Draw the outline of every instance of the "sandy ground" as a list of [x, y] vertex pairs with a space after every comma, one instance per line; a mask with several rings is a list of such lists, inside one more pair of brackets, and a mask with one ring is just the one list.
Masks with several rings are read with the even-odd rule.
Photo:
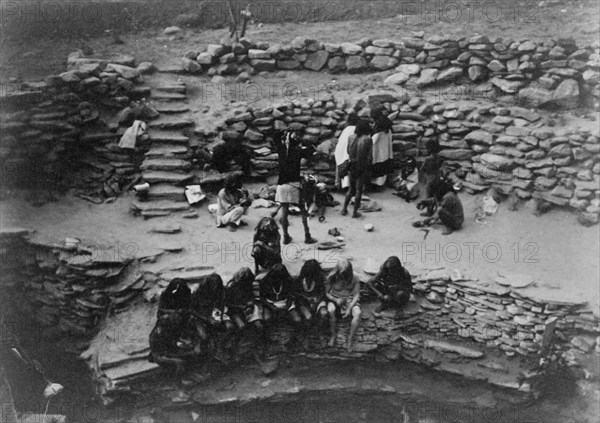
[[[599, 226], [586, 228], [578, 224], [574, 214], [556, 209], [540, 217], [533, 216], [531, 204], [524, 204], [519, 211], [511, 211], [502, 203], [496, 215], [487, 219], [484, 225], [474, 221], [474, 212], [481, 198], [461, 193], [467, 219], [463, 229], [449, 236], [443, 236], [440, 229], [433, 228], [424, 240], [424, 233], [409, 224], [420, 217], [415, 206], [393, 196], [388, 191], [369, 195], [383, 207], [381, 212], [367, 213], [358, 220], [339, 215], [340, 207], [328, 208], [324, 224], [312, 218], [310, 224], [313, 235], [321, 241], [334, 240], [326, 231], [334, 227], [338, 228], [345, 240], [345, 247], [338, 250], [323, 251], [302, 243], [303, 233], [300, 217], [291, 217], [290, 233], [295, 241], [283, 249], [284, 260], [295, 270], [305, 260], [313, 257], [329, 264], [334, 263], [341, 257], [350, 257], [358, 270], [362, 269], [369, 257], [381, 262], [390, 255], [397, 255], [410, 269], [438, 267], [486, 280], [493, 280], [498, 274], [517, 273], [535, 276], [537, 287], [526, 288], [545, 298], [565, 298], [589, 302], [596, 310], [600, 302], [598, 289], [599, 271]], [[254, 267], [249, 251], [252, 240], [252, 229], [261, 217], [272, 209], [250, 209], [247, 216], [249, 226], [233, 233], [216, 227], [204, 204], [198, 208], [199, 219], [187, 219], [176, 216], [146, 220], [127, 213], [133, 198], [121, 197], [113, 204], [95, 205], [67, 195], [58, 202], [35, 208], [22, 199], [1, 203], [2, 227], [17, 226], [35, 230], [35, 238], [61, 242], [66, 237], [76, 237], [87, 243], [107, 248], [120, 244], [123, 256], [134, 255], [139, 257], [161, 248], [183, 248], [182, 252], [165, 254], [146, 268], [155, 271], [210, 264], [226, 277], [242, 266]], [[148, 233], [152, 228], [167, 223], [180, 223], [182, 233], [171, 235]], [[371, 222], [375, 227], [374, 232], [365, 232], [363, 225]], [[342, 196], [336, 193], [336, 199], [342, 200]]]

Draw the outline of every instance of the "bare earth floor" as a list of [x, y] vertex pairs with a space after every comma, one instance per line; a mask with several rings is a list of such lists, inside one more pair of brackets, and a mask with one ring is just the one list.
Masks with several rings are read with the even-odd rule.
[[[331, 265], [341, 257], [351, 257], [357, 270], [362, 270], [369, 256], [381, 262], [389, 255], [397, 255], [409, 268], [438, 267], [486, 280], [492, 280], [500, 274], [515, 273], [531, 275], [537, 280], [534, 287], [526, 288], [545, 298], [587, 301], [596, 310], [600, 302], [598, 290], [599, 268], [599, 226], [587, 228], [580, 225], [572, 213], [554, 210], [539, 217], [533, 215], [530, 204], [523, 204], [518, 211], [510, 211], [506, 204], [501, 204], [495, 216], [485, 219], [485, 224], [475, 222], [474, 213], [481, 199], [467, 194], [460, 194], [465, 207], [466, 221], [463, 229], [448, 236], [443, 236], [440, 228], [432, 228], [425, 240], [424, 232], [411, 226], [412, 221], [419, 219], [416, 206], [385, 192], [368, 194], [384, 208], [380, 212], [366, 213], [358, 220], [339, 215], [340, 207], [328, 208], [324, 224], [312, 218], [310, 224], [313, 235], [321, 241], [334, 241], [327, 231], [336, 226], [347, 244], [342, 249], [325, 251], [302, 243], [303, 233], [300, 217], [291, 217], [290, 233], [295, 241], [283, 249], [284, 260], [296, 271], [300, 262], [310, 258], [316, 258]], [[34, 238], [60, 242], [67, 237], [78, 237], [85, 243], [95, 243], [106, 249], [119, 243], [123, 256], [132, 255], [140, 257], [158, 249], [184, 249], [179, 253], [165, 254], [146, 268], [156, 271], [211, 264], [225, 278], [241, 266], [254, 267], [248, 250], [252, 240], [252, 229], [261, 217], [273, 209], [250, 209], [247, 216], [249, 226], [232, 233], [225, 229], [218, 229], [206, 208], [211, 199], [198, 207], [198, 219], [186, 219], [176, 215], [146, 220], [128, 213], [132, 198], [123, 196], [113, 204], [95, 205], [67, 195], [57, 202], [35, 207], [22, 200], [15, 200], [1, 204], [2, 226], [20, 226], [36, 231]], [[173, 235], [148, 233], [152, 228], [169, 223], [181, 224], [182, 232]], [[372, 233], [363, 229], [364, 223], [371, 223], [376, 227]], [[344, 200], [340, 194], [336, 194], [336, 200]]]

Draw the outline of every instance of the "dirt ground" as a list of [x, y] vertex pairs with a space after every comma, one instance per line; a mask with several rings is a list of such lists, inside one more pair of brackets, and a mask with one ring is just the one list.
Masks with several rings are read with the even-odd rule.
[[[448, 236], [443, 236], [440, 229], [432, 228], [425, 240], [424, 232], [409, 225], [419, 217], [415, 206], [385, 192], [368, 194], [382, 206], [381, 212], [366, 213], [359, 220], [339, 215], [340, 207], [328, 208], [325, 223], [313, 219], [309, 222], [313, 235], [321, 241], [333, 241], [327, 230], [337, 226], [346, 244], [343, 249], [324, 251], [301, 243], [303, 235], [300, 217], [291, 217], [290, 233], [295, 241], [283, 249], [284, 260], [295, 270], [305, 259], [316, 258], [330, 265], [342, 257], [352, 258], [357, 270], [361, 270], [369, 257], [381, 262], [390, 255], [396, 255], [411, 269], [438, 267], [486, 280], [491, 280], [500, 274], [515, 273], [535, 276], [537, 286], [527, 288], [543, 298], [568, 299], [589, 302], [596, 310], [600, 302], [598, 291], [599, 227], [586, 228], [577, 223], [575, 215], [566, 211], [554, 210], [540, 217], [533, 216], [531, 204], [524, 204], [519, 211], [510, 211], [506, 204], [501, 204], [496, 215], [487, 219], [485, 225], [474, 221], [474, 212], [481, 198], [465, 194], [460, 194], [465, 206], [466, 220], [464, 228]], [[36, 208], [21, 199], [3, 203], [0, 209], [3, 227], [18, 226], [36, 230], [35, 238], [61, 242], [66, 237], [76, 237], [89, 244], [108, 248], [120, 243], [123, 256], [132, 255], [140, 257], [158, 249], [184, 249], [179, 253], [168, 253], [146, 268], [155, 271], [205, 265], [210, 265], [226, 277], [242, 266], [254, 267], [249, 251], [252, 240], [252, 229], [261, 217], [273, 209], [251, 208], [246, 216], [249, 226], [234, 232], [217, 228], [206, 207], [210, 200], [198, 207], [198, 219], [187, 219], [175, 216], [145, 220], [128, 212], [132, 199], [126, 196], [118, 199], [114, 204], [96, 205], [68, 196]], [[172, 235], [148, 233], [153, 228], [168, 223], [179, 223], [183, 230]], [[375, 227], [374, 232], [365, 232], [363, 225], [371, 222]], [[342, 195], [336, 194], [336, 200], [342, 200]]]

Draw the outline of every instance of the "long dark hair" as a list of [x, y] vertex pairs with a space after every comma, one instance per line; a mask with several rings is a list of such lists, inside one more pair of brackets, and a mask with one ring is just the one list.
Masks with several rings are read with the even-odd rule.
[[357, 124], [356, 126], [355, 133], [357, 137], [363, 136], [366, 135], [371, 135], [371, 127], [369, 123], [369, 122], [364, 119], [361, 119]]
[[189, 307], [191, 299], [191, 291], [185, 280], [178, 278], [174, 278], [162, 293], [159, 299], [159, 311], [166, 309], [186, 309]]
[[316, 282], [319, 285], [324, 283], [325, 278], [322, 270], [320, 265], [318, 261], [314, 259], [309, 259], [304, 263], [298, 276], [298, 279], [301, 281], [305, 279]]
[[251, 286], [255, 279], [254, 273], [247, 267], [242, 267], [234, 274], [232, 278], [227, 285], [230, 286], [236, 285], [247, 286], [247, 285]]
[[404, 269], [399, 258], [396, 256], [389, 256], [384, 262], [381, 266], [379, 272], [378, 276], [383, 279], [397, 279], [401, 278], [404, 272]]
[[216, 273], [212, 273], [204, 278], [197, 289], [192, 295], [191, 308], [196, 309], [203, 308], [209, 306], [213, 308], [222, 308], [223, 300], [224, 287], [222, 278]]
[[240, 180], [239, 176], [233, 173], [229, 173], [226, 177], [224, 181], [224, 187], [227, 192], [233, 192], [240, 189], [241, 187]]

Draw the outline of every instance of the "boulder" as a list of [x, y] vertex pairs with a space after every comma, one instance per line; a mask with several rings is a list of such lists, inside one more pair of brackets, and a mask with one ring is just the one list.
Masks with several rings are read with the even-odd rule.
[[445, 149], [438, 154], [445, 159], [454, 160], [470, 160], [474, 153], [471, 149]]
[[311, 70], [316, 71], [320, 71], [327, 62], [330, 53], [324, 50], [320, 50], [315, 52], [308, 55], [306, 60], [304, 63], [304, 67]]
[[260, 59], [267, 60], [271, 59], [271, 54], [265, 50], [251, 49], [248, 51], [248, 55], [249, 59]]
[[135, 68], [127, 66], [111, 63], [106, 66], [105, 71], [109, 72], [113, 71], [117, 73], [124, 78], [131, 80], [136, 78], [140, 76], [140, 72]]
[[517, 93], [521, 85], [521, 81], [512, 81], [497, 77], [493, 77], [490, 81], [493, 85], [499, 88], [503, 93], [513, 94]]
[[196, 59], [197, 62], [202, 65], [211, 65], [215, 60], [215, 56], [207, 52], [203, 52], [198, 55]]
[[485, 76], [485, 68], [482, 66], [476, 65], [468, 67], [468, 71], [469, 79], [474, 82], [477, 82], [482, 80]]
[[572, 79], [564, 79], [558, 86], [552, 95], [552, 102], [562, 107], [567, 108], [576, 108], [579, 104], [579, 95], [580, 95], [578, 82]]
[[520, 90], [518, 95], [520, 99], [523, 103], [538, 107], [543, 107], [549, 104], [552, 100], [553, 92], [540, 86], [540, 85], [535, 84], [530, 85], [530, 86]]
[[230, 46], [227, 46], [219, 44], [209, 44], [207, 47], [207, 53], [215, 57], [219, 57], [227, 53], [228, 53], [231, 48]]

